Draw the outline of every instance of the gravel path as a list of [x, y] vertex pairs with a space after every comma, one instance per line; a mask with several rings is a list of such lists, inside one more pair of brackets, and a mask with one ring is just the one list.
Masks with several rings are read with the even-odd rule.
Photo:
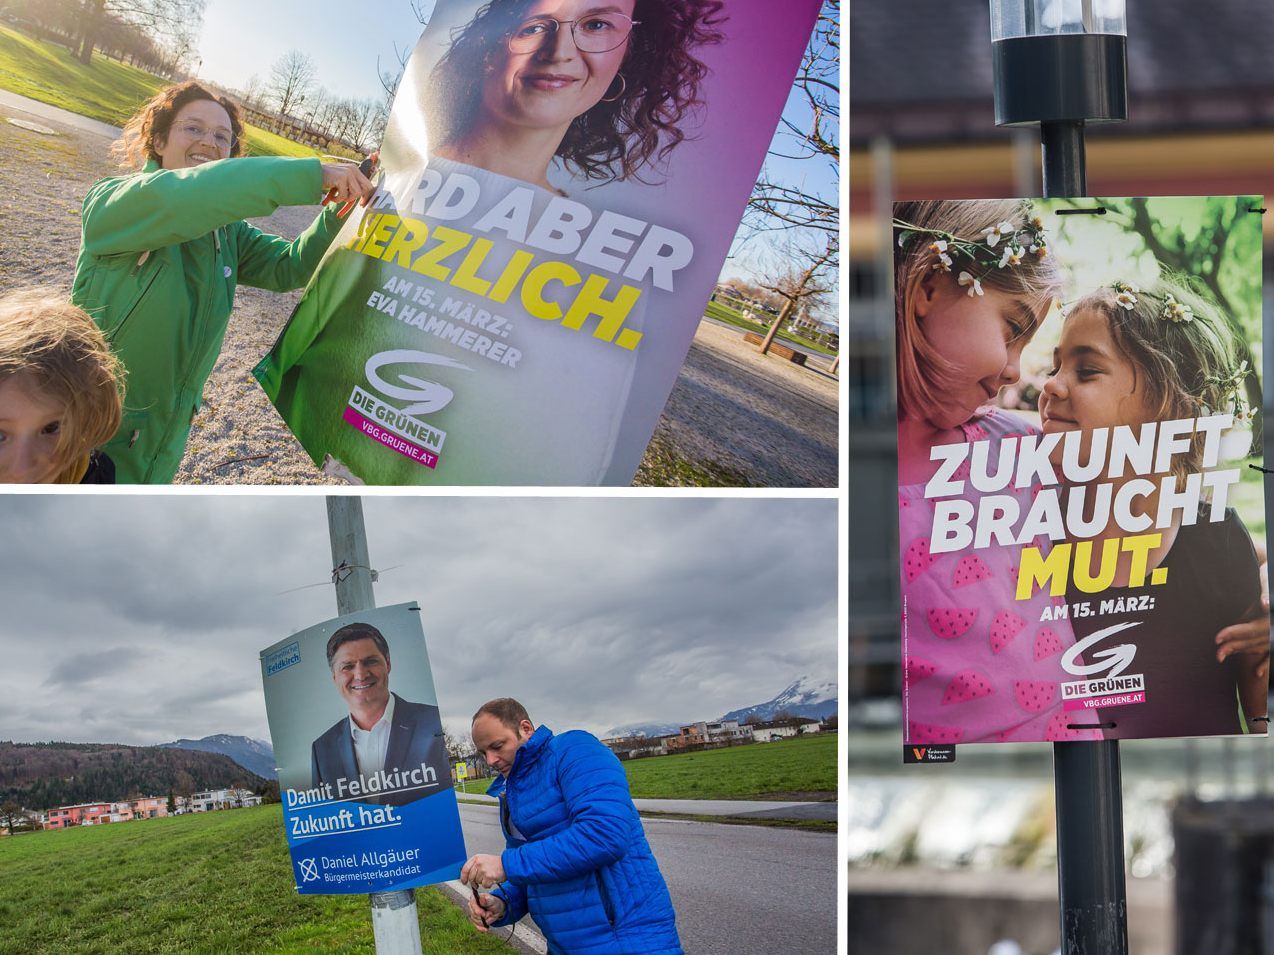
[[[786, 487], [836, 487], [838, 482], [838, 382], [821, 367], [802, 368], [784, 360], [760, 355], [743, 341], [741, 331], [703, 321], [633, 484]], [[91, 183], [114, 171], [106, 137], [50, 119], [29, 115], [7, 103], [0, 107], [0, 262], [0, 290], [39, 284], [69, 293], [79, 242], [81, 201]], [[177, 484], [335, 484], [318, 472], [251, 377], [250, 369], [272, 345], [301, 293], [281, 295], [240, 287], [222, 355], [209, 380]], [[293, 236], [306, 226], [317, 210], [311, 208], [287, 208], [254, 223], [278, 234]], [[53, 137], [13, 125], [8, 118], [34, 122], [57, 131]]]

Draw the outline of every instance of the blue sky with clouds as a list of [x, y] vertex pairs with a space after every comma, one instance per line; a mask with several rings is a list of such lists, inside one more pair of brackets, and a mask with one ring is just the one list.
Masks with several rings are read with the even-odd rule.
[[[601, 733], [628, 722], [706, 720], [771, 698], [801, 676], [835, 681], [837, 669], [836, 501], [832, 499], [506, 498], [383, 495], [363, 498], [371, 563], [383, 572], [374, 592], [379, 606], [418, 600], [444, 720], [452, 731], [467, 731], [468, 716], [487, 698], [516, 694], [540, 722]], [[319, 495], [204, 494], [198, 495], [0, 495], [0, 521], [9, 544], [0, 554], [4, 615], [0, 630], [0, 737], [17, 741], [64, 740], [147, 744], [224, 732], [268, 739], [257, 652], [293, 633], [336, 615], [325, 504]]]

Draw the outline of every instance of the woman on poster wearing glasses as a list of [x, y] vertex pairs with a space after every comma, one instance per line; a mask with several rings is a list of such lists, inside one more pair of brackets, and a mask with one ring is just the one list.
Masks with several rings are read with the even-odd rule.
[[459, 32], [446, 55], [437, 65], [424, 92], [433, 160], [439, 157], [534, 184], [555, 193], [565, 194], [547, 178], [551, 163], [557, 158], [570, 172], [591, 180], [641, 179], [642, 168], [662, 161], [686, 136], [679, 124], [700, 104], [699, 87], [708, 70], [691, 52], [693, 47], [721, 41], [722, 1], [710, 0], [492, 0]]
[[[617, 447], [632, 452], [623, 435], [640, 358], [671, 341], [673, 333], [645, 327], [656, 297], [675, 295], [676, 273], [694, 258], [693, 239], [662, 200], [672, 152], [697, 129], [706, 107], [701, 47], [726, 43], [722, 0], [490, 0], [449, 31], [435, 24], [421, 39], [398, 89], [380, 153], [383, 173], [375, 200], [349, 229], [350, 243], [334, 250], [256, 375], [317, 463], [371, 484], [500, 484], [587, 485], [628, 483], [637, 464], [615, 463]], [[364, 411], [387, 412], [378, 395], [406, 402], [424, 419], [403, 426], [433, 440], [419, 455], [388, 440]], [[362, 396], [363, 410], [349, 404], [351, 391]], [[647, 266], [628, 268], [626, 261], [643, 256]]]
[[[372, 184], [352, 165], [323, 163], [318, 158], [243, 157], [243, 126], [235, 103], [191, 81], [160, 90], [128, 123], [113, 150], [133, 173], [101, 180], [90, 189], [83, 203], [82, 244], [75, 273], [73, 301], [92, 316], [127, 370], [129, 389], [122, 424], [105, 449], [116, 464], [119, 483], [170, 483], [178, 470], [204, 384], [217, 361], [238, 283], [280, 292], [304, 286], [340, 227], [337, 210], [346, 201], [369, 198]], [[242, 219], [272, 214], [281, 205], [316, 205], [327, 191], [338, 200], [293, 241], [263, 232]]]

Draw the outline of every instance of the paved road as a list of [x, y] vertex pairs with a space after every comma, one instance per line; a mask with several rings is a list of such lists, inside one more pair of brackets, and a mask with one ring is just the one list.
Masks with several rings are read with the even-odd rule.
[[[682, 941], [687, 955], [768, 955], [775, 952], [794, 951], [817, 955], [836, 951], [836, 835], [831, 833], [643, 818], [644, 827], [673, 897]], [[504, 846], [495, 807], [463, 803], [460, 811], [468, 852], [500, 852]]]
[[120, 132], [119, 128], [4, 90], [0, 90], [0, 111], [8, 112], [15, 111], [28, 115], [14, 117], [21, 119], [32, 117], [55, 122], [77, 129], [98, 134], [113, 139], [117, 138]]
[[[702, 800], [680, 799], [649, 799], [637, 798], [634, 802], [639, 812], [705, 816], [727, 816], [745, 818], [765, 818], [779, 820], [814, 820], [837, 821], [837, 805], [835, 801], [819, 802], [756, 800]], [[466, 794], [462, 792], [456, 795], [461, 799], [495, 802], [494, 798], [481, 794]]]

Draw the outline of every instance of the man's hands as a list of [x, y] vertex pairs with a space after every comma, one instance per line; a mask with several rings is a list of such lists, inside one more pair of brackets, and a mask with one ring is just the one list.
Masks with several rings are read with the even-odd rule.
[[364, 205], [371, 199], [375, 188], [372, 182], [361, 173], [357, 165], [342, 163], [322, 163], [323, 190], [331, 200], [341, 203], [345, 203], [357, 201]]
[[496, 895], [490, 894], [482, 894], [469, 898], [467, 906], [467, 915], [476, 929], [481, 932], [488, 932], [492, 924], [499, 921], [504, 915], [506, 908], [504, 901]]
[[500, 898], [491, 894], [477, 894], [478, 887], [490, 888], [504, 881], [505, 875], [501, 857], [497, 855], [477, 854], [470, 858], [463, 867], [460, 876], [460, 882], [473, 888], [474, 894], [469, 900], [466, 911], [471, 922], [480, 932], [487, 932], [492, 924], [499, 921], [505, 914], [507, 904]]
[[470, 858], [461, 870], [460, 882], [475, 888], [480, 887], [490, 888], [504, 881], [506, 876], [500, 855], [478, 854]]

